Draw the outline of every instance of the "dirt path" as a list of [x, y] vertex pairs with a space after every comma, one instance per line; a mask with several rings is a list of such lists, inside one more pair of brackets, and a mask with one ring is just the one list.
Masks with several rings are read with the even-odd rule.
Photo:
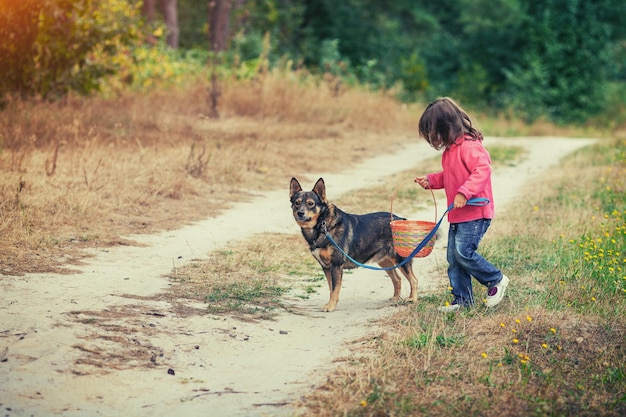
[[[300, 394], [325, 378], [334, 358], [350, 354], [350, 342], [371, 333], [376, 320], [394, 311], [387, 301], [393, 290], [384, 272], [360, 269], [345, 278], [338, 310], [330, 314], [319, 311], [329, 296], [325, 288], [307, 299], [290, 301], [304, 314], [281, 314], [273, 321], [246, 323], [230, 317], [198, 316], [180, 317], [168, 303], [149, 300], [151, 296], [166, 289], [169, 283], [164, 277], [174, 266], [199, 258], [229, 242], [265, 232], [300, 233], [290, 214], [287, 178], [285, 189], [259, 196], [250, 202], [238, 204], [224, 216], [207, 220], [179, 230], [156, 235], [132, 237], [146, 245], [141, 247], [121, 247], [98, 252], [96, 257], [76, 275], [33, 275], [1, 278], [0, 327], [0, 407], [5, 416], [115, 416], [161, 416], [182, 415], [275, 416], [292, 414], [291, 404]], [[499, 139], [486, 138], [487, 145], [501, 141], [529, 148], [528, 158], [518, 166], [498, 168], [493, 179], [497, 210], [501, 215], [525, 184], [559, 161], [561, 157], [592, 142], [584, 139], [543, 138]], [[422, 143], [415, 143], [393, 155], [382, 156], [341, 174], [312, 173], [302, 180], [303, 187], [310, 188], [317, 177], [324, 176], [331, 201], [347, 191], [364, 187], [380, 178], [412, 167], [422, 159], [433, 158], [438, 154]], [[448, 280], [433, 273], [435, 264], [445, 262], [443, 241], [438, 243], [432, 255], [415, 261], [414, 269], [420, 280], [420, 295], [443, 290]], [[114, 334], [131, 337], [135, 345], [120, 351]], [[128, 366], [147, 353], [153, 355], [149, 366]], [[112, 319], [107, 328], [90, 326], [90, 321]], [[430, 218], [432, 212], [414, 214], [419, 218]]]

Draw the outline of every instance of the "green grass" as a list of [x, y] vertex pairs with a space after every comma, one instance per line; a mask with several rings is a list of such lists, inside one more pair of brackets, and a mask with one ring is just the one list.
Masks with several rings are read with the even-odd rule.
[[171, 290], [172, 297], [183, 297], [207, 303], [207, 313], [216, 314], [234, 314], [246, 316], [251, 319], [266, 319], [271, 317], [284, 307], [284, 296], [291, 291], [295, 297], [303, 299], [317, 291], [325, 279], [320, 273], [319, 265], [311, 256], [300, 235], [262, 234], [243, 242], [234, 243], [212, 254], [207, 262], [194, 262], [175, 270], [170, 277], [173, 283]]
[[513, 166], [523, 158], [525, 157], [525, 151], [523, 147], [517, 146], [511, 146], [501, 145], [493, 146], [489, 145], [491, 146], [487, 146], [491, 158], [494, 165], [502, 165]]
[[[520, 215], [524, 219], [532, 218], [530, 223], [542, 229], [541, 233], [534, 231], [520, 235], [502, 237], [498, 242], [488, 244], [485, 250], [493, 261], [507, 270], [515, 271], [535, 278], [532, 286], [526, 290], [529, 302], [536, 306], [545, 305], [556, 310], [571, 308], [578, 314], [592, 313], [609, 319], [615, 315], [612, 303], [615, 297], [623, 309], [626, 298], [625, 248], [626, 224], [626, 205], [624, 197], [626, 171], [624, 167], [626, 159], [623, 140], [594, 145], [590, 150], [581, 151], [588, 154], [587, 165], [578, 167], [576, 178], [564, 178], [561, 184], [554, 184], [552, 193]], [[538, 285], [542, 290], [543, 298], [532, 292]], [[549, 223], [550, 218], [562, 216], [558, 221]], [[578, 182], [574, 188], [573, 180]]]
[[222, 313], [236, 311], [246, 314], [251, 314], [256, 315], [262, 313], [264, 314], [270, 312], [277, 307], [281, 305], [281, 296], [288, 290], [282, 286], [276, 285], [259, 280], [253, 280], [245, 282], [230, 282], [220, 286], [216, 286], [209, 290], [205, 297], [208, 307], [208, 312], [213, 313]]

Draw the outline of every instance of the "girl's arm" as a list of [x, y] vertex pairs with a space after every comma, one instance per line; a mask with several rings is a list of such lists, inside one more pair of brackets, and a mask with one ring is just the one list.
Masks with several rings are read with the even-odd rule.
[[439, 189], [443, 188], [443, 183], [442, 179], [444, 174], [441, 172], [440, 173], [418, 176], [413, 180], [425, 189]]
[[468, 199], [484, 191], [491, 178], [491, 161], [488, 153], [479, 141], [471, 141], [470, 146], [464, 146], [461, 156], [470, 174], [466, 181], [459, 187], [458, 192], [462, 194]]
[[429, 183], [431, 189], [443, 189], [444, 187], [443, 175], [443, 171], [426, 175], [428, 183]]

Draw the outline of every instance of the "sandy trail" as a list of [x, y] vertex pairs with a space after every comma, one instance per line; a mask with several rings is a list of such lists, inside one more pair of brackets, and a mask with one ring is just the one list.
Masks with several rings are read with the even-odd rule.
[[[350, 354], [350, 342], [372, 333], [376, 320], [392, 313], [396, 307], [388, 303], [393, 288], [384, 272], [360, 269], [344, 278], [341, 300], [335, 313], [320, 312], [328, 297], [326, 287], [306, 300], [290, 300], [302, 314], [281, 313], [275, 320], [258, 323], [241, 322], [234, 318], [202, 315], [178, 316], [168, 303], [147, 299], [167, 289], [168, 281], [164, 276], [177, 266], [196, 258], [200, 258], [232, 241], [244, 239], [256, 233], [272, 232], [300, 234], [289, 210], [287, 178], [284, 189], [257, 196], [252, 201], [238, 204], [223, 215], [177, 230], [149, 236], [130, 236], [146, 246], [98, 250], [95, 257], [76, 275], [36, 274], [20, 277], [0, 277], [2, 300], [0, 304], [0, 361], [0, 403], [2, 414], [8, 416], [118, 416], [169, 416], [174, 415], [197, 416], [276, 416], [294, 414], [290, 405], [302, 393], [325, 378], [334, 358]], [[523, 138], [509, 139], [487, 138], [486, 144], [504, 143], [524, 146], [529, 150], [526, 160], [514, 167], [497, 168], [493, 177], [494, 192], [499, 216], [512, 203], [523, 186], [572, 151], [590, 144], [592, 140], [556, 138]], [[424, 143], [417, 141], [392, 155], [381, 156], [340, 174], [313, 173], [299, 178], [304, 188], [309, 190], [318, 177], [324, 177], [331, 202], [347, 191], [365, 187], [391, 174], [414, 167], [418, 162], [439, 155]], [[120, 352], [113, 338], [94, 341], [94, 327], [87, 324], [101, 312], [113, 312], [122, 307], [126, 315], [118, 316], [114, 330], [126, 336], [131, 335], [139, 352], [152, 352], [150, 366], [126, 366], [133, 358], [134, 349]], [[430, 257], [415, 260], [414, 269], [418, 277], [420, 294], [444, 291], [447, 279], [432, 272], [436, 263], [445, 263], [445, 236]], [[411, 218], [430, 218], [432, 211], [410, 214]], [[100, 361], [81, 361], [86, 352]], [[437, 204], [442, 208], [446, 203], [440, 191]], [[409, 292], [403, 280], [404, 295]]]

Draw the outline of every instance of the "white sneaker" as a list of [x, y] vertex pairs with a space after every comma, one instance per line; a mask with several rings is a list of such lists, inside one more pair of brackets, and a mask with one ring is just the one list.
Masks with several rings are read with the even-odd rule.
[[502, 300], [509, 282], [509, 278], [503, 274], [501, 281], [497, 284], [489, 289], [487, 293], [486, 307], [493, 307], [500, 303]]
[[455, 302], [454, 300], [452, 304], [450, 304], [446, 302], [446, 304], [447, 305], [438, 307], [437, 310], [440, 312], [455, 312], [459, 310], [460, 310], [461, 306]]

